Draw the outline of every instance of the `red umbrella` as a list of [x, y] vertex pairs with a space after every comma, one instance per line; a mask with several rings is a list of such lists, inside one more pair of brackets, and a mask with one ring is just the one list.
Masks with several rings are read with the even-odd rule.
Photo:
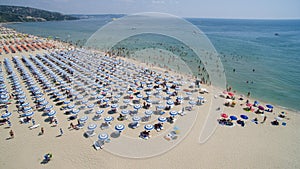
[[221, 117], [226, 118], [228, 118], [228, 115], [224, 113], [223, 114], [222, 112]]
[[248, 107], [252, 107], [252, 104], [251, 103], [247, 103], [246, 106]]
[[228, 92], [228, 95], [232, 97], [233, 95], [234, 97], [234, 93], [230, 92]]

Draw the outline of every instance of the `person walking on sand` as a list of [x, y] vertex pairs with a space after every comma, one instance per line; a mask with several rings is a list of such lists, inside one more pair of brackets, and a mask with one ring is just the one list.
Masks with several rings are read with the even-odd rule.
[[260, 123], [264, 123], [266, 121], [267, 117], [268, 116], [264, 116], [264, 118], [262, 122]]
[[44, 133], [44, 129], [45, 128], [41, 127], [41, 135], [45, 134]]
[[63, 135], [63, 131], [61, 127], [60, 129], [60, 133], [61, 137]]
[[10, 137], [11, 139], [14, 138], [14, 134], [13, 130], [10, 130], [9, 135], [10, 133]]

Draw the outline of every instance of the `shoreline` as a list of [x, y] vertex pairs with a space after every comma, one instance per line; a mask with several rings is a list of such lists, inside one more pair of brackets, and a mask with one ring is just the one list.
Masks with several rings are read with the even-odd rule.
[[[178, 121], [172, 124], [164, 123], [165, 129], [159, 132], [151, 131], [153, 137], [148, 140], [143, 140], [134, 133], [143, 130], [143, 122], [142, 127], [132, 130], [127, 129], [127, 125], [119, 138], [111, 138], [111, 142], [105, 145], [104, 149], [96, 151], [92, 146], [94, 141], [98, 139], [98, 134], [104, 132], [109, 133], [115, 129], [100, 130], [101, 121], [97, 122], [96, 136], [87, 138], [83, 136], [87, 126], [92, 122], [92, 114], [85, 114], [81, 113], [79, 117], [86, 116], [90, 117], [83, 129], [75, 130], [71, 128], [64, 110], [59, 110], [60, 106], [55, 105], [54, 109], [57, 113], [58, 125], [54, 127], [46, 121], [47, 115], [44, 116], [42, 112], [35, 110], [34, 120], [42, 126], [35, 129], [30, 129], [31, 123], [20, 124], [16, 107], [16, 103], [12, 103], [8, 110], [13, 113], [10, 119], [12, 123], [11, 128], [6, 124], [0, 125], [0, 147], [3, 151], [0, 157], [1, 164], [0, 168], [21, 168], [25, 166], [29, 168], [71, 168], [77, 169], [84, 168], [96, 169], [97, 168], [123, 169], [146, 168], [169, 168], [176, 169], [189, 168], [193, 169], [206, 168], [289, 168], [300, 168], [300, 148], [297, 143], [300, 138], [299, 128], [300, 113], [286, 110], [276, 106], [273, 112], [265, 112], [265, 116], [269, 116], [266, 123], [255, 124], [251, 120], [256, 117], [260, 123], [264, 117], [249, 111], [244, 111], [246, 96], [242, 102], [238, 100], [239, 93], [235, 93], [237, 104], [233, 107], [224, 107], [224, 111], [217, 114], [219, 119], [221, 114], [234, 115], [240, 118], [241, 113], [249, 116], [249, 120], [244, 120], [246, 125], [243, 127], [234, 121], [235, 126], [223, 126], [218, 124], [213, 134], [205, 144], [199, 144], [199, 135], [210, 109], [212, 99], [218, 99], [225, 102], [226, 98], [216, 97], [211, 93], [213, 86], [203, 85], [209, 92], [201, 94], [207, 101], [202, 105], [195, 105], [192, 111], [187, 111], [188, 115], [176, 117]], [[66, 61], [80, 59], [87, 62], [76, 62], [76, 64], [81, 63], [81, 67], [86, 69], [101, 64], [97, 61], [105, 60], [110, 57], [99, 56], [104, 52], [78, 48], [70, 44], [57, 41], [49, 40], [55, 44], [56, 48], [47, 50], [41, 50], [33, 52], [6, 54], [1, 55], [1, 62], [6, 56], [14, 67], [15, 65], [11, 60], [13, 56], [18, 56], [20, 61], [23, 55], [32, 55], [55, 52], [69, 53], [70, 57]], [[165, 146], [173, 146], [170, 150], [151, 157], [138, 159], [115, 155], [119, 152], [132, 154], [137, 153], [143, 153], [145, 148], [150, 153], [167, 147]], [[162, 71], [166, 70], [157, 66], [152, 67], [141, 62], [121, 57], [128, 64], [134, 63], [138, 69], [145, 67], [151, 70]], [[281, 111], [287, 111], [286, 118], [282, 120], [288, 124], [275, 126], [270, 124]], [[166, 141], [163, 137], [176, 126], [180, 128], [177, 140]], [[53, 154], [53, 158], [48, 164], [42, 164], [43, 156], [46, 152]], [[31, 96], [22, 79], [18, 71], [14, 69], [27, 95]], [[189, 84], [195, 79], [183, 76], [187, 83], [180, 89], [188, 89]], [[15, 138], [9, 139], [8, 131], [13, 129], [15, 133]], [[86, 56], [71, 49], [76, 49], [89, 52]], [[179, 78], [184, 75], [167, 70], [172, 75]], [[56, 103], [46, 94], [45, 99], [54, 105]], [[136, 141], [145, 144], [140, 146], [127, 138], [132, 138]], [[12, 91], [10, 81], [5, 81], [8, 88]], [[40, 127], [45, 128], [45, 133], [40, 135]], [[64, 131], [63, 135], [59, 136], [60, 127]], [[2, 70], [6, 76], [6, 71], [3, 63]], [[155, 143], [153, 148], [146, 143]], [[31, 36], [35, 38], [46, 40], [46, 38]], [[192, 97], [199, 96], [198, 90]], [[173, 106], [178, 112], [181, 107]], [[185, 96], [185, 92], [181, 91], [180, 96]], [[82, 74], [86, 73], [94, 74], [83, 70]], [[33, 106], [33, 100], [27, 100]], [[115, 120], [115, 124], [120, 124], [120, 121]], [[254, 101], [250, 96], [250, 104]], [[181, 124], [185, 120], [190, 123]], [[135, 151], [129, 151], [131, 146]], [[2, 109], [2, 116], [6, 109]], [[108, 111], [110, 107], [102, 110]], [[96, 58], [94, 53], [98, 53]], [[152, 100], [157, 99], [152, 96]], [[189, 100], [185, 100], [186, 105]], [[265, 106], [265, 102], [260, 103]], [[26, 68], [27, 73], [30, 70]], [[59, 66], [58, 62], [54, 63]]]

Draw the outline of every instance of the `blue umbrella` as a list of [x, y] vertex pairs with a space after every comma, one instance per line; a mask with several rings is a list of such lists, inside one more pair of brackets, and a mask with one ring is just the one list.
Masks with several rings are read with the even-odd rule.
[[21, 106], [25, 107], [30, 105], [29, 104], [28, 102], [26, 103], [21, 104]]
[[164, 117], [160, 117], [159, 116], [158, 121], [163, 123], [167, 121], [168, 120]]
[[141, 105], [137, 104], [138, 105], [134, 105], [134, 109], [139, 110], [141, 107]]
[[68, 104], [67, 107], [68, 109], [72, 109], [76, 106], [73, 104]]
[[135, 116], [131, 119], [136, 122], [141, 120], [142, 119], [138, 116]]
[[100, 95], [96, 97], [99, 101], [100, 100], [104, 98], [104, 96], [102, 95]]
[[111, 116], [107, 116], [109, 117], [105, 117], [104, 120], [105, 122], [109, 122], [113, 121], [113, 117]]
[[72, 114], [78, 114], [80, 110], [78, 109], [73, 109], [72, 112]]
[[157, 108], [159, 110], [161, 110], [165, 108], [166, 107], [162, 105], [158, 105]]
[[30, 110], [32, 110], [32, 108], [30, 107], [25, 107], [24, 110], [24, 112], [26, 112]]
[[169, 114], [172, 116], [175, 116], [179, 113], [176, 111], [171, 111]]
[[124, 101], [123, 99], [123, 103], [127, 104], [131, 102], [130, 101], [129, 99], [125, 99]]
[[80, 122], [84, 122], [88, 120], [88, 116], [84, 116], [79, 119]]
[[153, 130], [154, 126], [150, 124], [148, 124], [144, 126], [144, 129], [149, 131], [152, 130]]
[[136, 97], [140, 99], [144, 97], [140, 94], [139, 93]]
[[126, 127], [122, 124], [119, 124], [115, 126], [115, 129], [120, 132], [124, 130], [125, 128]]
[[237, 117], [232, 115], [231, 117], [230, 115], [230, 119], [233, 120], [237, 120]]
[[149, 96], [152, 94], [149, 90], [147, 93], [146, 91], [146, 95]]
[[45, 101], [39, 104], [42, 106], [46, 106], [49, 102]]
[[88, 103], [88, 100], [84, 100], [83, 99], [82, 104], [84, 104]]
[[98, 127], [97, 126], [96, 124], [92, 124], [88, 125], [87, 129], [90, 130], [94, 130]]
[[115, 109], [119, 106], [116, 104], [112, 104], [111, 107], [113, 109]]
[[2, 118], [6, 118], [12, 115], [12, 113], [10, 112], [8, 112], [4, 114], [0, 117]]
[[95, 105], [93, 104], [91, 104], [86, 107], [90, 108], [94, 108]]
[[273, 109], [273, 106], [271, 105], [266, 105], [267, 108], [272, 109]]
[[104, 141], [108, 139], [109, 137], [107, 133], [102, 133], [98, 135], [98, 139], [102, 141]]
[[110, 99], [106, 98], [102, 100], [105, 102], [108, 102], [109, 100]]
[[175, 103], [171, 100], [168, 100], [167, 103], [169, 105], [173, 105]]
[[51, 110], [53, 107], [53, 105], [47, 105], [45, 108], [45, 110]]
[[56, 111], [52, 110], [48, 113], [49, 118], [50, 117], [51, 117], [55, 115], [56, 113]]
[[28, 117], [34, 115], [34, 112], [28, 112], [23, 115], [26, 117]]
[[66, 100], [65, 99], [64, 104], [68, 104], [72, 102], [68, 100]]
[[95, 114], [98, 114], [99, 115], [104, 113], [104, 110], [99, 110], [95, 112], [97, 113]]
[[203, 98], [205, 97], [201, 96], [196, 97], [199, 99], [197, 100], [201, 100], [200, 101], [205, 99]]
[[128, 110], [127, 110], [122, 110], [121, 113], [125, 115], [130, 113], [129, 112]]
[[145, 115], [150, 116], [154, 113], [152, 112], [154, 111], [148, 110], [146, 112], [145, 110]]
[[244, 115], [240, 115], [241, 118], [247, 120], [248, 118], [248, 116]]
[[197, 104], [196, 103], [195, 101], [189, 101], [189, 104], [193, 106]]
[[175, 90], [178, 91], [180, 90], [180, 87], [176, 86], [178, 87], [175, 87]]
[[127, 92], [130, 96], [133, 92], [134, 91], [127, 91]]

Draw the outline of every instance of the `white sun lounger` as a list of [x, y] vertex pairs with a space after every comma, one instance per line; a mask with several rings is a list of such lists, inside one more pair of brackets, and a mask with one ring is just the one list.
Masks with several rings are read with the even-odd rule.
[[104, 145], [104, 142], [100, 140], [98, 140], [94, 142], [93, 147], [97, 150], [102, 149]]
[[40, 125], [41, 124], [36, 124], [34, 125], [29, 127], [31, 130], [39, 127]]

